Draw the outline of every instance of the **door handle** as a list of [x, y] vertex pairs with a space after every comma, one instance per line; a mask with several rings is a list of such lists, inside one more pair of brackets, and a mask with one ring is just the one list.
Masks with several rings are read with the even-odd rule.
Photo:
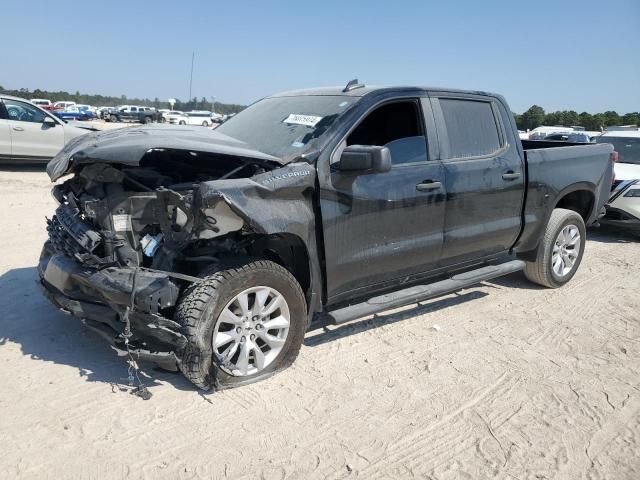
[[429, 191], [441, 188], [442, 187], [442, 183], [440, 181], [426, 180], [416, 185], [416, 190], [421, 191]]
[[16, 126], [12, 128], [14, 129], [12, 130], [19, 131], [24, 131], [24, 128]]
[[521, 174], [520, 173], [509, 170], [502, 175], [502, 178], [507, 181], [509, 181], [514, 180], [519, 178]]

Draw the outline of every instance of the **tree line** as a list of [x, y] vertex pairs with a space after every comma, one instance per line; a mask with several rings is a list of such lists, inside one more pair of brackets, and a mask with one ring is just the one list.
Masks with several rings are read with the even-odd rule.
[[[581, 126], [590, 131], [599, 131], [609, 126], [620, 125], [640, 125], [640, 112], [634, 112], [621, 115], [614, 111], [593, 114], [586, 112], [578, 113], [572, 110], [558, 111], [546, 113], [544, 109], [535, 104], [522, 114], [513, 113], [519, 130], [531, 130], [541, 125], [556, 126]], [[158, 98], [129, 98], [125, 95], [118, 96], [108, 96], [93, 94], [83, 94], [78, 91], [74, 93], [63, 91], [31, 90], [24, 88], [17, 90], [6, 89], [0, 86], [0, 93], [28, 99], [35, 98], [45, 98], [53, 102], [66, 100], [98, 107], [105, 106], [116, 106], [126, 104], [149, 106], [157, 108], [171, 108], [167, 101], [162, 101]], [[227, 114], [236, 113], [244, 109], [245, 105], [212, 102], [203, 97], [199, 100], [195, 97], [188, 101], [182, 101], [178, 99], [173, 108], [180, 111], [203, 110], [211, 110], [221, 114]]]
[[[169, 103], [158, 98], [151, 99], [147, 98], [130, 98], [125, 95], [118, 96], [108, 96], [93, 94], [84, 94], [77, 91], [74, 93], [63, 91], [50, 91], [38, 89], [32, 90], [24, 88], [17, 90], [6, 89], [0, 86], [0, 93], [27, 99], [38, 98], [47, 99], [53, 102], [62, 101], [73, 101], [79, 104], [88, 104], [96, 107], [109, 106], [115, 106], [129, 104], [154, 107], [158, 109], [163, 108], [170, 108]], [[246, 107], [244, 105], [213, 102], [203, 97], [199, 100], [195, 97], [189, 101], [182, 101], [178, 99], [173, 108], [176, 110], [186, 111], [197, 110], [212, 110], [220, 114], [226, 114], [237, 113]]]
[[588, 131], [601, 131], [609, 126], [632, 125], [640, 125], [640, 112], [632, 112], [621, 115], [614, 111], [607, 111], [603, 113], [592, 114], [587, 112], [578, 113], [572, 110], [558, 111], [546, 113], [543, 108], [537, 105], [533, 105], [528, 110], [521, 114], [513, 113], [517, 125], [520, 130], [531, 130], [542, 125], [549, 126], [582, 126]]

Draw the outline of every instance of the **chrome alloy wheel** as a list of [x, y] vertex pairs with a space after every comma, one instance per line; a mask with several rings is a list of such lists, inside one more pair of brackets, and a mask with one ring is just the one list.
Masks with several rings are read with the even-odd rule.
[[274, 289], [266, 286], [256, 286], [243, 291], [237, 295], [227, 304], [218, 317], [212, 338], [213, 348], [225, 361], [222, 369], [233, 376], [246, 376], [255, 374], [261, 371], [274, 361], [281, 351], [286, 341], [290, 325], [290, 311], [284, 296]]
[[580, 232], [577, 226], [573, 225], [566, 225], [560, 232], [557, 237], [553, 246], [552, 257], [551, 261], [553, 270], [556, 275], [560, 277], [564, 277], [572, 271], [576, 261], [580, 252], [581, 240]]

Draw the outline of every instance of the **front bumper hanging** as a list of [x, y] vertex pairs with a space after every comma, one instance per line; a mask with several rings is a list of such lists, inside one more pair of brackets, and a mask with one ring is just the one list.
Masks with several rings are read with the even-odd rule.
[[[187, 340], [181, 332], [181, 325], [162, 315], [159, 311], [175, 306], [179, 295], [179, 287], [171, 280], [171, 274], [132, 268], [110, 267], [99, 270], [81, 265], [69, 257], [56, 253], [48, 241], [42, 251], [38, 267], [41, 285], [47, 298], [61, 310], [81, 319], [85, 325], [97, 331], [121, 354], [127, 354], [122, 334], [125, 324], [122, 319], [126, 308], [133, 306], [129, 313], [132, 335], [129, 341], [132, 352], [137, 359], [155, 362], [165, 368], [175, 370]], [[133, 295], [134, 283], [135, 274], [135, 291]]]

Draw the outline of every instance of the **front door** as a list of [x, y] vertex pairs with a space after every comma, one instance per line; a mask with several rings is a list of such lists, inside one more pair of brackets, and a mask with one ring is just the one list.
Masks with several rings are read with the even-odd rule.
[[6, 111], [11, 132], [12, 156], [14, 160], [40, 160], [53, 158], [64, 145], [64, 127], [56, 120], [55, 125], [43, 123], [49, 115], [30, 103], [11, 99], [4, 99], [3, 103]]
[[5, 160], [11, 160], [11, 131], [4, 107], [2, 102], [0, 99], [0, 161]]
[[375, 145], [386, 146], [390, 149], [393, 167], [385, 173], [342, 172], [330, 168], [328, 175], [320, 175], [320, 197], [329, 303], [357, 297], [359, 293], [409, 281], [410, 277], [435, 267], [440, 258], [444, 217], [444, 171], [440, 161], [429, 159], [422, 108], [418, 98], [387, 101], [369, 112], [342, 142], [331, 160], [337, 161], [342, 147], [350, 145]]

